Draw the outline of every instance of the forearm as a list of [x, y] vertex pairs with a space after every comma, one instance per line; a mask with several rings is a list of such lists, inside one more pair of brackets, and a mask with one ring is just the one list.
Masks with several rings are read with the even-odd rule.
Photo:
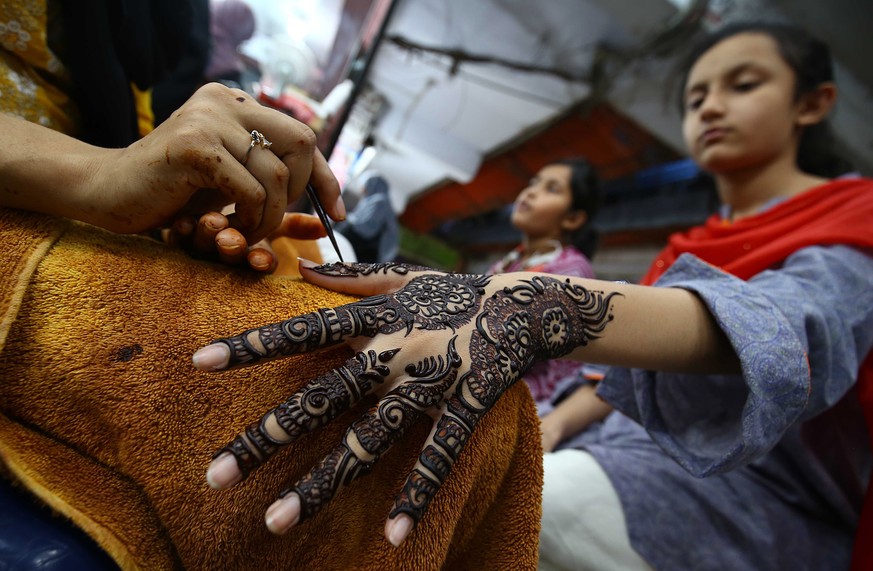
[[556, 406], [554, 410], [542, 419], [542, 432], [549, 434], [552, 441], [556, 444], [571, 436], [584, 430], [593, 423], [603, 419], [614, 409], [596, 395], [596, 387], [592, 385], [583, 385]]
[[92, 195], [94, 191], [93, 179], [100, 163], [106, 155], [117, 151], [92, 146], [51, 129], [0, 113], [0, 143], [4, 151], [0, 154], [0, 206], [4, 206], [66, 217], [99, 224], [100, 216]]
[[695, 373], [739, 373], [739, 362], [729, 342], [702, 301], [694, 293], [678, 288], [661, 288], [617, 283], [581, 278], [561, 278], [584, 288], [595, 296], [605, 300], [613, 293], [617, 294], [610, 298], [611, 311], [604, 319], [602, 330], [572, 351], [569, 357], [588, 362], [674, 372]]

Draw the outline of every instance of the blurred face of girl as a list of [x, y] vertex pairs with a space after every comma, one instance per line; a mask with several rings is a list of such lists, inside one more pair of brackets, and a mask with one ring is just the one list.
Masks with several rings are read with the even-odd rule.
[[570, 182], [572, 171], [568, 165], [548, 165], [539, 171], [525, 189], [521, 191], [515, 201], [511, 219], [513, 225], [521, 231], [530, 239], [547, 238], [560, 239], [565, 231], [569, 230], [568, 221], [572, 216], [572, 193]]
[[690, 71], [684, 94], [685, 111], [683, 123], [684, 138], [695, 161], [704, 169], [715, 174], [726, 174], [733, 171], [764, 166], [784, 157], [785, 153], [795, 154], [799, 129], [800, 102], [795, 101], [795, 74], [781, 56], [774, 40], [765, 34], [752, 32], [735, 35], [719, 42], [700, 57]]

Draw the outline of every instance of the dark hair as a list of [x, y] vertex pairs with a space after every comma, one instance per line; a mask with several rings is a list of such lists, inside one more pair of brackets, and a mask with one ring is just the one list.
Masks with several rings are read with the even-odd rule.
[[570, 183], [572, 198], [571, 209], [585, 211], [587, 215], [586, 222], [571, 235], [570, 243], [588, 258], [593, 257], [599, 242], [599, 236], [592, 223], [603, 202], [603, 194], [599, 179], [594, 169], [584, 158], [568, 158], [555, 161], [549, 164], [569, 166], [571, 170]]
[[[681, 80], [678, 85], [680, 90], [680, 107], [684, 115], [684, 89], [692, 67], [703, 54], [722, 41], [736, 35], [747, 33], [767, 34], [776, 44], [781, 56], [793, 71], [796, 79], [794, 96], [796, 101], [822, 84], [835, 80], [829, 46], [804, 30], [787, 24], [775, 22], [739, 22], [727, 25], [704, 37], [690, 50], [680, 62]], [[851, 165], [836, 153], [830, 126], [825, 120], [817, 124], [806, 127], [801, 135], [797, 156], [797, 165], [803, 171], [814, 175], [831, 178], [851, 170]]]

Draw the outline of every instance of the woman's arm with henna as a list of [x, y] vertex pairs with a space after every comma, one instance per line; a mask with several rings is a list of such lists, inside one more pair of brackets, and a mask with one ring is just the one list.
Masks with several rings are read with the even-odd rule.
[[615, 310], [609, 328], [598, 339], [596, 343], [580, 345], [568, 356], [585, 362], [681, 373], [729, 374], [740, 372], [739, 362], [729, 342], [700, 298], [690, 291], [678, 288], [659, 288], [581, 278], [569, 278], [569, 282], [581, 288], [592, 291], [614, 292], [621, 295], [621, 301], [615, 304]]

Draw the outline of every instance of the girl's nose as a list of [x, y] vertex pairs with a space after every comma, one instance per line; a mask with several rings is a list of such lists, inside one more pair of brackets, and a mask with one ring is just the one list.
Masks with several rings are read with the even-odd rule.
[[700, 117], [705, 120], [722, 115], [724, 112], [724, 103], [722, 97], [714, 91], [707, 94], [701, 103], [700, 110]]
[[522, 194], [527, 195], [532, 195], [536, 194], [539, 190], [539, 184], [537, 183], [533, 183], [535, 184], [531, 184], [525, 188], [522, 192]]

